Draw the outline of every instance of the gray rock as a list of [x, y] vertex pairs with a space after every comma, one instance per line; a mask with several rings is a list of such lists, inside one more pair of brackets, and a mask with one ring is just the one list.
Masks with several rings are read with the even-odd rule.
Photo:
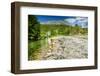
[[49, 39], [51, 40], [51, 43], [49, 43], [47, 49], [46, 47], [42, 47], [44, 48], [41, 50], [41, 58], [39, 59], [44, 60], [51, 60], [66, 59], [76, 59], [87, 58], [88, 56], [88, 40], [87, 36], [59, 36], [57, 37]]

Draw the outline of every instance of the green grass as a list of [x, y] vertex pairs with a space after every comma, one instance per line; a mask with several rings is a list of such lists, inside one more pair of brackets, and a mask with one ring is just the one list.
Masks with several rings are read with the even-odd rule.
[[[29, 41], [28, 44], [28, 60], [31, 60], [31, 55], [33, 59], [36, 55], [37, 54], [33, 54], [39, 52], [40, 52], [41, 48], [41, 47], [46, 46], [48, 46], [46, 39], [42, 39], [44, 40], [33, 41]], [[33, 56], [34, 56], [34, 57], [33, 58]]]
[[40, 36], [41, 38], [40, 39], [44, 37], [46, 37], [48, 31], [49, 33], [50, 31], [50, 38], [52, 36], [61, 35], [65, 35], [65, 36], [79, 34], [83, 34], [81, 35], [86, 34], [87, 34], [87, 28], [82, 28], [78, 26], [74, 26], [64, 25], [41, 25], [40, 28]]

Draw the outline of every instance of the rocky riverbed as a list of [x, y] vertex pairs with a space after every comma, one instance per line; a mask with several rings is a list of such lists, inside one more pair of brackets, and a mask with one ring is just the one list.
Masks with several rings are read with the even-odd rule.
[[51, 60], [66, 59], [76, 59], [87, 58], [88, 56], [88, 40], [87, 36], [56, 36], [58, 37], [53, 37], [48, 39], [48, 45], [46, 46], [42, 46], [40, 50], [41, 50], [41, 51], [37, 53], [37, 60]]

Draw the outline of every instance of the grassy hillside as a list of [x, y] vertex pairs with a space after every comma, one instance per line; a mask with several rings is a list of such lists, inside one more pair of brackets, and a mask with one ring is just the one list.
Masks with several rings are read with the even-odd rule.
[[73, 35], [83, 35], [87, 34], [88, 31], [87, 28], [80, 28], [82, 27], [75, 25], [77, 26], [63, 25], [40, 25], [40, 39], [44, 39], [45, 38], [49, 35], [49, 37], [60, 35], [66, 35], [64, 36]]

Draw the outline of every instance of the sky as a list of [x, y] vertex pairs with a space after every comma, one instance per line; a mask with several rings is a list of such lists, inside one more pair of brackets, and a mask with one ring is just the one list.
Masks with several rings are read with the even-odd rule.
[[47, 16], [43, 15], [45, 16], [42, 15], [38, 15], [36, 16], [39, 22], [44, 22], [51, 21], [55, 20], [55, 21], [59, 20], [63, 20], [67, 18], [74, 18], [76, 17], [68, 16]]
[[38, 20], [41, 24], [55, 23], [59, 23], [63, 22], [65, 24], [71, 24], [69, 25], [73, 26], [77, 24], [81, 26], [82, 27], [87, 27], [88, 25], [88, 17], [84, 17], [74, 16], [55, 16], [41, 15], [36, 15], [36, 16]]

